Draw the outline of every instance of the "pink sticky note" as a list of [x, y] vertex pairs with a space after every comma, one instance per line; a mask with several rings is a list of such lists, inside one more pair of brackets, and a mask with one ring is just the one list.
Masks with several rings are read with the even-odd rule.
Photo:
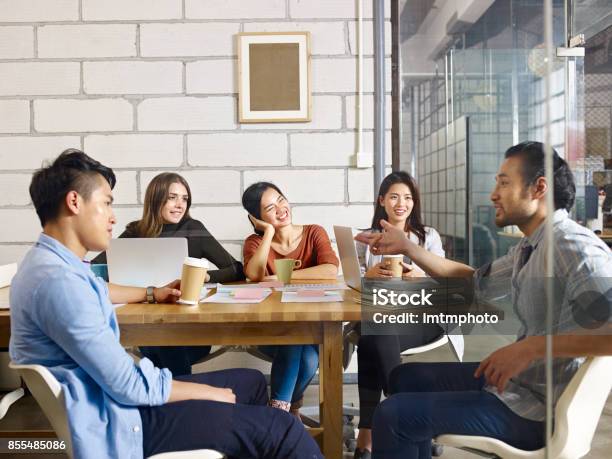
[[259, 299], [265, 297], [265, 292], [263, 289], [255, 288], [243, 288], [239, 289], [236, 289], [234, 293], [234, 298], [239, 299]]
[[279, 288], [284, 286], [283, 282], [279, 281], [263, 281], [258, 283], [258, 287], [267, 288]]
[[323, 290], [298, 290], [297, 292], [297, 296], [304, 297], [320, 297], [325, 296], [325, 291]]

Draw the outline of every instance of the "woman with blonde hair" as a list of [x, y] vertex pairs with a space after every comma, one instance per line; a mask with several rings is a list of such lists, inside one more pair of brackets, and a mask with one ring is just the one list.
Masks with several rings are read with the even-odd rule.
[[[205, 258], [219, 268], [208, 271], [206, 282], [229, 282], [243, 280], [244, 276], [242, 264], [233, 258], [211, 234], [200, 221], [192, 218], [189, 213], [192, 201], [192, 195], [187, 181], [179, 174], [167, 172], [155, 176], [148, 185], [145, 194], [142, 218], [128, 224], [125, 231], [118, 237], [130, 238], [183, 237], [187, 239], [189, 257]], [[180, 346], [164, 347], [151, 346], [140, 348], [142, 353], [151, 359], [157, 367], [168, 367], [174, 375], [191, 374], [191, 365], [210, 353], [210, 346]], [[106, 263], [106, 254], [102, 253], [92, 261], [93, 264]]]

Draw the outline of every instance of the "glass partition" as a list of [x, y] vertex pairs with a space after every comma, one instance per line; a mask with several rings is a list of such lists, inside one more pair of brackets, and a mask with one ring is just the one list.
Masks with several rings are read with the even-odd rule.
[[[582, 257], [594, 246], [602, 248], [596, 234], [609, 244], [612, 239], [612, 66], [612, 11], [609, 3], [596, 0], [535, 2], [526, 0], [510, 0], [451, 2], [398, 0], [400, 107], [399, 162], [393, 167], [412, 172], [420, 186], [424, 222], [442, 234], [446, 256], [478, 268], [504, 257], [515, 246], [529, 240], [516, 226], [497, 227], [496, 209], [491, 200], [496, 176], [508, 147], [528, 140], [549, 144], [570, 166], [576, 185], [575, 201], [568, 218], [592, 230]], [[566, 360], [552, 358], [554, 333], [567, 333], [559, 306], [565, 301], [572, 279], [546, 278], [546, 269], [556, 274], [555, 263], [569, 263], [565, 252], [541, 261], [541, 270], [528, 281], [518, 281], [515, 275], [523, 266], [508, 266], [514, 273], [504, 299], [509, 306], [505, 311], [524, 326], [529, 320], [522, 316], [516, 300], [521, 288], [541, 293], [543, 301], [533, 304], [542, 326], [537, 335], [546, 337], [538, 374], [533, 376], [540, 386], [537, 391], [547, 410], [546, 419], [550, 435], [553, 422], [553, 404], [566, 384], [568, 375], [558, 370]], [[524, 338], [519, 330], [471, 327], [470, 331], [464, 330], [466, 359], [481, 360], [500, 347]], [[581, 334], [590, 333], [578, 319], [578, 310], [589, 307], [590, 300], [583, 297], [573, 302], [572, 318]], [[610, 321], [610, 298], [599, 296], [597, 302], [600, 325]], [[551, 226], [546, 231], [543, 245], [547, 254], [557, 253]], [[580, 33], [585, 35], [586, 58], [581, 50], [580, 40], [571, 38]], [[611, 279], [602, 277], [600, 287], [612, 291]], [[549, 25], [551, 40], [544, 33]]]

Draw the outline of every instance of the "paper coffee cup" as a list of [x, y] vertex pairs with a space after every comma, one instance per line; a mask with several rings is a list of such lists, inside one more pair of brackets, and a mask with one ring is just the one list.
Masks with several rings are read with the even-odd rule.
[[401, 278], [403, 273], [403, 268], [401, 264], [403, 260], [403, 255], [400, 254], [396, 255], [385, 255], [383, 258], [383, 263], [388, 270], [392, 271], [392, 277], [397, 278]]
[[186, 257], [183, 264], [181, 280], [181, 296], [178, 302], [184, 304], [195, 305], [199, 303], [200, 293], [205, 280], [208, 268], [208, 264], [207, 260], [190, 257]]

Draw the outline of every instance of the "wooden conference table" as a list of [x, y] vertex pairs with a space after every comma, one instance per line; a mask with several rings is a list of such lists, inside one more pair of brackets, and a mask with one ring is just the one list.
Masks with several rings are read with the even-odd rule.
[[[360, 320], [360, 307], [356, 300], [359, 294], [352, 290], [344, 290], [344, 302], [326, 303], [281, 303], [281, 293], [275, 291], [260, 304], [203, 304], [193, 307], [170, 304], [130, 304], [116, 308], [121, 331], [121, 343], [125, 346], [154, 345], [195, 345], [320, 344], [319, 361], [320, 384], [319, 388], [321, 428], [311, 430], [314, 437], [321, 441], [324, 456], [329, 459], [342, 458], [342, 322]], [[6, 310], [0, 310], [0, 347], [7, 347], [10, 335], [10, 313]], [[0, 292], [0, 303], [8, 303], [9, 288], [2, 288]]]

